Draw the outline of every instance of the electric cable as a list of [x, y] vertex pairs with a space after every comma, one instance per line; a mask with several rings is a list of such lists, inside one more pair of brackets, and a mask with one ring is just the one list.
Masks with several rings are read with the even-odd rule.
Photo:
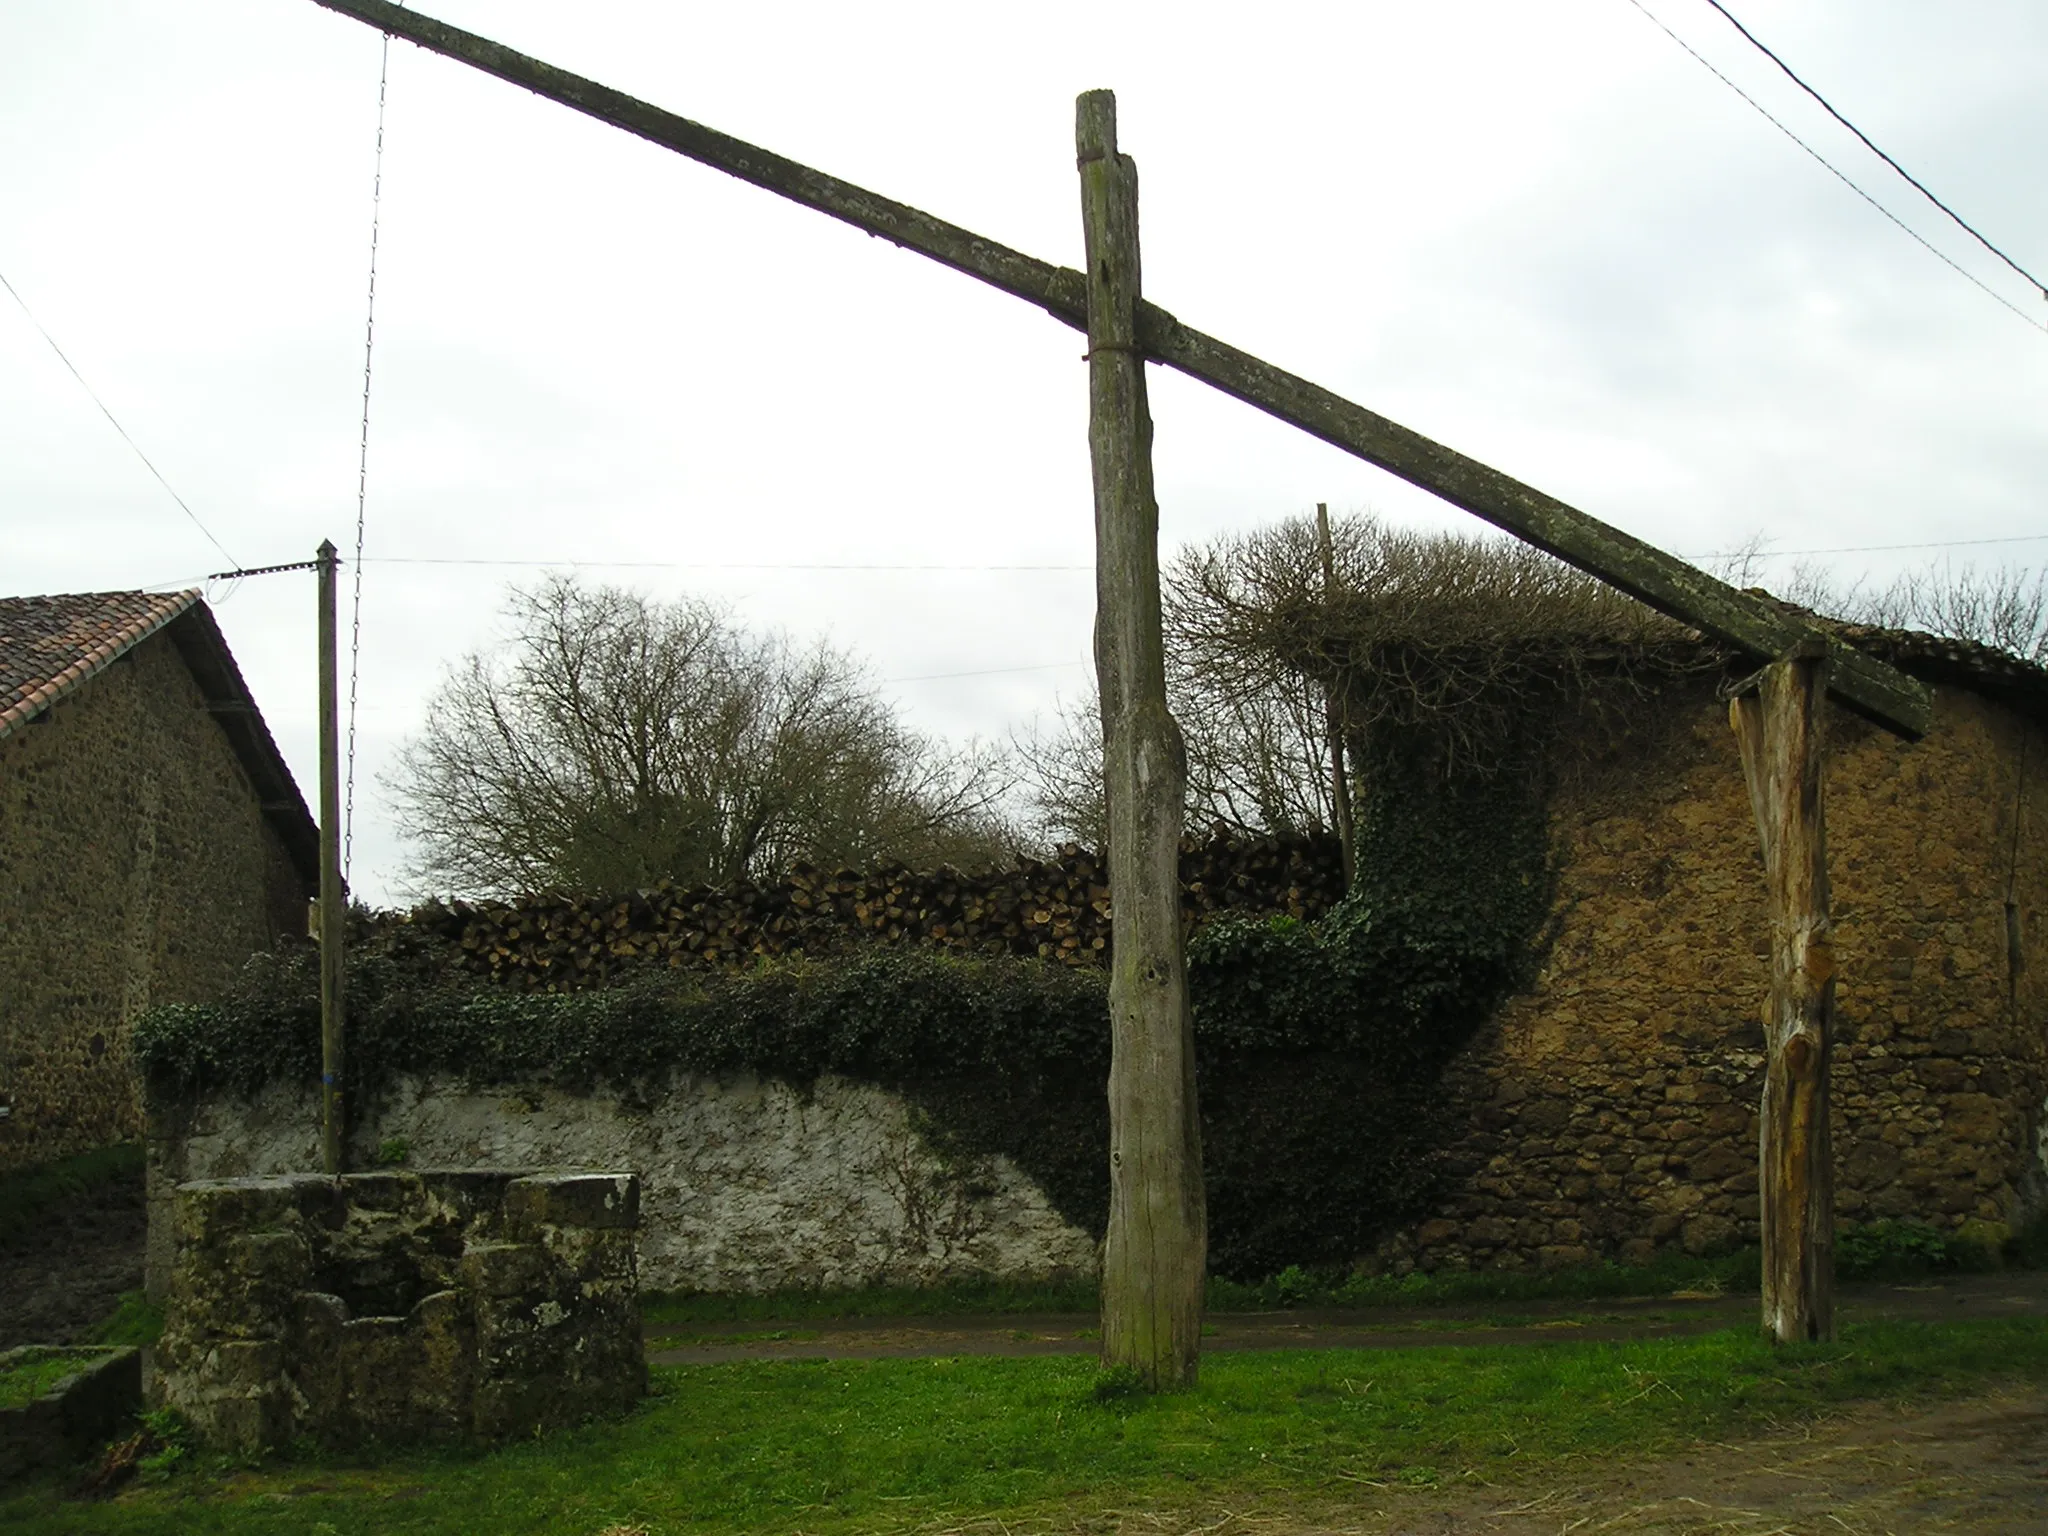
[[374, 322], [378, 250], [380, 233], [382, 167], [384, 155], [390, 33], [382, 36], [374, 161], [372, 210], [367, 289], [362, 402], [359, 442], [358, 500], [352, 578], [351, 631], [343, 829], [342, 878], [344, 891], [352, 868], [353, 814], [360, 665], [363, 554], [366, 522], [367, 472], [374, 351]]
[[985, 572], [1093, 572], [1093, 564], [922, 563], [745, 562], [704, 562], [637, 560], [557, 560], [469, 557], [383, 557], [368, 557], [370, 563], [466, 566], [544, 568], [548, 567], [585, 568], [770, 571]]
[[1872, 140], [1756, 36], [1718, 0], [1705, 0], [1749, 42], [1830, 115], [1965, 232], [2048, 299], [2048, 287], [1972, 226]]
[[41, 323], [12, 284], [0, 273], [0, 287], [4, 287], [31, 323], [120, 436], [191, 521], [221, 555], [232, 564], [238, 564], [236, 558], [206, 526], [183, 498], [137, 444], [46, 328]]
[[1673, 41], [1826, 170], [1928, 252], [2032, 328], [2048, 334], [2048, 323], [2037, 321], [1932, 244], [1827, 159], [1695, 49], [1640, 0], [1628, 1]]

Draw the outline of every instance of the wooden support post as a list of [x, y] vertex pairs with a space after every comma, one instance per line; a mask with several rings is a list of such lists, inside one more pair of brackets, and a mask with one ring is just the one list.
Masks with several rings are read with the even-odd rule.
[[[1335, 681], [1325, 684], [1325, 721], [1330, 753], [1333, 819], [1340, 844], [1344, 886], [1347, 894], [1354, 884], [1356, 870], [1355, 833], [1338, 685]], [[1334, 550], [1326, 502], [1317, 504], [1318, 546], [1322, 568], [1324, 600], [1328, 601], [1334, 587]]]
[[344, 1170], [345, 1108], [343, 1089], [344, 1029], [344, 929], [347, 900], [340, 868], [340, 823], [337, 619], [337, 550], [331, 541], [323, 541], [318, 550], [318, 669], [320, 781], [320, 887], [318, 923], [322, 1041], [322, 1171], [333, 1177]]
[[1823, 645], [1809, 642], [1763, 669], [1732, 699], [1730, 716], [1740, 749], [1765, 863], [1771, 933], [1771, 982], [1765, 1020], [1767, 1062], [1760, 1114], [1759, 1151], [1763, 1326], [1773, 1341], [1824, 1340], [1833, 1337], [1833, 1174], [1829, 1120], [1829, 1057], [1834, 988], [1824, 816], [1824, 715], [1827, 654]]
[[1114, 93], [1091, 90], [1077, 101], [1076, 133], [1087, 263], [1091, 455], [1097, 542], [1096, 654], [1103, 726], [1112, 918], [1110, 1125], [1110, 1210], [1102, 1273], [1102, 1362], [1132, 1369], [1153, 1391], [1191, 1387], [1197, 1376], [1206, 1243], [1199, 1120], [1180, 908], [1179, 858], [1185, 794], [1185, 744], [1166, 703], [1151, 422], [1136, 322], [1140, 285], [1136, 167], [1117, 150]]

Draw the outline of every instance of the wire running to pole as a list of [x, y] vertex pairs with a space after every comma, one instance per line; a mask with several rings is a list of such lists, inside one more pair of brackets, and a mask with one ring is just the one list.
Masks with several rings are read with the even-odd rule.
[[46, 328], [41, 323], [19, 293], [4, 275], [0, 273], [0, 287], [4, 287], [26, 317], [124, 441], [195, 526], [222, 556], [232, 564], [239, 564], [236, 558], [206, 526], [183, 498], [137, 444]]
[[1628, 1], [1673, 41], [1839, 181], [1936, 258], [2037, 331], [2048, 333], [2048, 325], [2033, 318], [1923, 237], [1826, 158], [1693, 47], [1640, 0]]
[[1800, 76], [1777, 54], [1758, 38], [1718, 0], [1705, 1], [1723, 16], [1742, 36], [1830, 115], [1965, 232], [2048, 299], [2048, 286], [1985, 237], [1873, 141]]
[[873, 572], [1093, 572], [1094, 566], [1083, 564], [750, 562], [708, 562], [698, 561], [542, 559], [384, 556], [370, 557], [371, 563], [490, 567], [663, 569], [719, 571]]
[[352, 867], [353, 813], [360, 660], [362, 582], [367, 492], [367, 471], [374, 350], [374, 322], [378, 250], [380, 233], [382, 165], [384, 153], [390, 34], [385, 33], [382, 40], [374, 161], [372, 211], [367, 292], [362, 403], [359, 442], [358, 508], [356, 520], [352, 580], [351, 627], [342, 867], [344, 890]]

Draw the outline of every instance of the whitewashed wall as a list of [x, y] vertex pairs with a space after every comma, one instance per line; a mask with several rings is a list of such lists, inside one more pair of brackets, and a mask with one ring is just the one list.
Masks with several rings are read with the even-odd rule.
[[[917, 1133], [905, 1102], [873, 1086], [827, 1075], [808, 1090], [743, 1074], [728, 1078], [679, 1077], [652, 1103], [629, 1103], [606, 1091], [583, 1097], [549, 1088], [473, 1088], [452, 1077], [402, 1078], [353, 1130], [351, 1167], [374, 1167], [381, 1147], [402, 1141], [413, 1168], [477, 1166], [635, 1171], [642, 1179], [641, 1288], [741, 1292], [883, 1284], [920, 1286], [973, 1277], [1031, 1279], [1090, 1275], [1096, 1263], [1095, 1242], [1056, 1213], [1043, 1192], [1005, 1157], [955, 1164], [936, 1155]], [[167, 1192], [182, 1180], [318, 1170], [318, 1103], [313, 1091], [271, 1087], [252, 1100], [220, 1094], [176, 1115], [156, 1115], [150, 1135], [150, 1284], [158, 1295], [170, 1261]]]

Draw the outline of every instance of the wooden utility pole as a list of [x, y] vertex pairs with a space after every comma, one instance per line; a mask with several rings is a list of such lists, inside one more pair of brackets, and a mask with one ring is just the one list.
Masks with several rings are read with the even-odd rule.
[[337, 550], [331, 541], [323, 541], [318, 550], [318, 626], [320, 794], [320, 885], [318, 927], [322, 1040], [322, 1170], [331, 1176], [344, 1172], [345, 1113], [343, 1088], [344, 996], [343, 952], [346, 899], [340, 864], [339, 707], [337, 637]]
[[1830, 1339], [1833, 1334], [1833, 1212], [1829, 1101], [1829, 1057], [1834, 987], [1824, 815], [1824, 726], [1827, 650], [1817, 642], [1800, 646], [1744, 684], [1731, 703], [1731, 723], [1737, 737], [1764, 857], [1771, 931], [1771, 983], [1765, 1019], [1767, 1059], [1760, 1111], [1759, 1154], [1763, 1326], [1774, 1342]]
[[1118, 152], [1114, 94], [1100, 89], [1077, 98], [1076, 128], [1087, 266], [1091, 457], [1096, 525], [1097, 610], [1095, 644], [1102, 713], [1112, 915], [1110, 1123], [1110, 1211], [1102, 1274], [1102, 1359], [1105, 1366], [1130, 1368], [1154, 1391], [1191, 1387], [1197, 1377], [1206, 1246], [1206, 1225], [1192, 1035], [1181, 924], [1179, 861], [1185, 786], [1184, 744], [1166, 700], [1150, 415], [1137, 327], [1140, 278], [1137, 177], [1132, 159]]
[[[1354, 884], [1356, 869], [1355, 834], [1340, 703], [1340, 683], [1334, 680], [1325, 684], [1325, 720], [1330, 752], [1333, 818], [1340, 843], [1344, 884], [1347, 894]], [[1317, 504], [1318, 547], [1322, 568], [1324, 602], [1329, 603], [1335, 583], [1333, 542], [1326, 502]]]

